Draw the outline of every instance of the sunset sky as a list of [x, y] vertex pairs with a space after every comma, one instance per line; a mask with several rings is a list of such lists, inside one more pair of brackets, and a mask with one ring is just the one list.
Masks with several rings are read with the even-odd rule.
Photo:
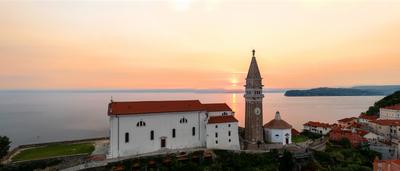
[[196, 88], [200, 89], [213, 88], [236, 89], [241, 88], [251, 59], [251, 50], [256, 48], [256, 55], [266, 88], [305, 88], [325, 86], [342, 86], [388, 84], [400, 84], [400, 1], [368, 0], [296, 0], [234, 1], [228, 0], [126, 1], [117, 2], [107, 1], [45, 1], [0, 1], [0, 89], [68, 89], [143, 88], [147, 89], [158, 88]]

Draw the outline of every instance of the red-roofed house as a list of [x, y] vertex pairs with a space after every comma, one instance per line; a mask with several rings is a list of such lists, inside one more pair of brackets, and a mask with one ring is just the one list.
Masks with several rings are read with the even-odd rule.
[[338, 120], [338, 123], [341, 128], [346, 128], [354, 124], [355, 123], [357, 123], [357, 119], [356, 117], [352, 117], [350, 118], [345, 118]]
[[373, 131], [379, 135], [380, 136], [379, 139], [381, 139], [385, 141], [391, 141], [392, 138], [399, 138], [400, 136], [400, 120], [397, 120], [380, 119], [376, 120], [370, 121], [370, 125]]
[[373, 170], [376, 171], [400, 171], [400, 160], [379, 160], [375, 159], [373, 165]]
[[108, 158], [112, 158], [126, 156], [135, 155], [152, 152], [164, 149], [203, 148], [212, 148], [238, 150], [240, 149], [238, 131], [238, 120], [233, 116], [233, 112], [229, 106], [224, 103], [203, 104], [196, 100], [183, 100], [181, 101], [144, 101], [122, 102], [113, 102], [109, 103], [108, 112], [110, 119], [110, 148]]
[[314, 133], [325, 135], [326, 135], [331, 131], [332, 127], [333, 126], [327, 123], [323, 123], [319, 122], [310, 121], [304, 124], [303, 125], [304, 129], [302, 130], [307, 131]]
[[300, 132], [293, 128], [291, 130], [292, 136], [296, 136], [300, 135]]
[[378, 119], [378, 116], [374, 115], [359, 114], [361, 115], [358, 117], [358, 123], [363, 124], [369, 124], [370, 121]]
[[355, 129], [351, 130], [347, 130], [333, 129], [329, 134], [329, 139], [335, 141], [339, 141], [344, 138], [348, 139], [352, 145], [353, 147], [357, 147], [362, 143], [367, 143], [368, 141], [367, 139], [363, 137], [364, 135], [368, 134], [368, 132], [360, 131], [355, 131]]
[[397, 104], [397, 105], [382, 107], [384, 108], [380, 108], [380, 114], [379, 118], [382, 119], [396, 119], [400, 120], [400, 104]]

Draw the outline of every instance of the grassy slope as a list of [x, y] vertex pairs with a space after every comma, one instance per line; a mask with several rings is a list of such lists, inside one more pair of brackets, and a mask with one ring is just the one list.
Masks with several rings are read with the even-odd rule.
[[296, 136], [292, 136], [292, 142], [294, 143], [298, 143], [307, 141], [309, 138], [305, 137], [307, 136], [302, 135], [298, 135]]
[[12, 161], [15, 161], [30, 160], [48, 158], [52, 157], [68, 155], [79, 154], [90, 154], [94, 149], [94, 145], [89, 143], [84, 143], [82, 144], [56, 144], [50, 145], [43, 147], [34, 148], [21, 151], [21, 152], [12, 158]]

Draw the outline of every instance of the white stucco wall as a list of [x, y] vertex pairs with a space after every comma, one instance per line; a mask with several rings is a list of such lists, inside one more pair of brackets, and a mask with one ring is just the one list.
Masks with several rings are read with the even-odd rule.
[[380, 114], [379, 119], [400, 119], [400, 110], [394, 110], [390, 109], [380, 108]]
[[[205, 129], [206, 117], [205, 112], [197, 112], [168, 113], [146, 114], [140, 114], [120, 116], [110, 116], [110, 145], [109, 158], [141, 154], [144, 153], [153, 152], [161, 149], [161, 139], [165, 137], [166, 144], [166, 148], [171, 149], [177, 149], [199, 147], [205, 147], [206, 145], [205, 137], [206, 133]], [[179, 121], [182, 117], [186, 118], [188, 122], [180, 125]], [[146, 126], [138, 127], [136, 124], [140, 121], [146, 122]], [[150, 131], [154, 130], [154, 140], [150, 140]], [[125, 133], [129, 133], [129, 142], [125, 143]], [[176, 137], [172, 138], [172, 129], [176, 128]], [[192, 135], [192, 127], [195, 127], [195, 136]]]
[[225, 115], [233, 115], [235, 114], [231, 111], [215, 111], [213, 112], [208, 112], [208, 116], [210, 117], [211, 116], [222, 116], [225, 112]]
[[[289, 145], [290, 143], [291, 145], [292, 141], [291, 129], [274, 129], [264, 128], [264, 131], [265, 137], [268, 142], [277, 143], [283, 143], [281, 144], [286, 145], [286, 138], [288, 138]], [[287, 135], [289, 136], [286, 136]]]
[[311, 132], [324, 135], [328, 134], [331, 130], [330, 128], [318, 127], [304, 126], [304, 130], [307, 130]]
[[[221, 149], [236, 150], [240, 150], [240, 147], [238, 133], [238, 123], [236, 122], [231, 122], [227, 123], [209, 124], [207, 124], [206, 129], [206, 144], [207, 148], [214, 149]], [[218, 137], [216, 137], [216, 132], [218, 135]], [[229, 134], [230, 131], [230, 136]]]
[[370, 132], [366, 134], [367, 135], [362, 136], [368, 140], [368, 142], [372, 143], [378, 141], [378, 135], [374, 133]]

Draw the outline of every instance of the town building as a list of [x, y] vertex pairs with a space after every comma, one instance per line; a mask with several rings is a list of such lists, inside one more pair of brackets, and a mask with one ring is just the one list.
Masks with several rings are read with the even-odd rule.
[[293, 128], [291, 130], [291, 134], [292, 136], [296, 136], [300, 135], [300, 132], [297, 130]]
[[110, 102], [108, 108], [108, 115], [110, 119], [110, 146], [108, 158], [113, 158], [134, 155], [160, 151], [166, 151], [174, 149], [197, 148], [205, 148], [239, 150], [240, 148], [238, 132], [238, 123], [231, 108], [225, 104], [203, 104], [196, 100], [185, 100], [181, 101], [145, 101], [123, 102]]
[[358, 118], [358, 123], [363, 124], [369, 125], [368, 124], [371, 122], [369, 121], [377, 120], [378, 118], [378, 116], [372, 115], [360, 114], [360, 116]]
[[400, 120], [400, 104], [397, 104], [397, 105], [382, 107], [384, 108], [380, 108], [380, 110], [379, 115], [380, 113], [379, 119], [396, 119]]
[[400, 136], [400, 120], [388, 120], [386, 119], [384, 120], [379, 119], [377, 120], [370, 121], [370, 125], [372, 130], [373, 131], [379, 136], [378, 139], [384, 141], [388, 142], [392, 141], [393, 138], [399, 138]]
[[345, 118], [338, 120], [338, 123], [339, 127], [343, 128], [347, 128], [356, 123], [357, 123], [357, 119], [356, 117], [352, 117], [350, 118]]
[[262, 80], [260, 72], [257, 63], [255, 55], [255, 50], [253, 50], [252, 57], [250, 65], [246, 79], [245, 92], [244, 96], [245, 100], [245, 140], [246, 148], [249, 149], [260, 148], [260, 144], [264, 143], [263, 126], [263, 97], [264, 99]]
[[327, 123], [323, 123], [319, 122], [310, 121], [304, 124], [303, 125], [303, 131], [308, 131], [314, 133], [325, 135], [326, 135], [331, 131], [332, 127], [333, 126]]
[[373, 170], [376, 171], [400, 171], [400, 160], [381, 160], [375, 159], [373, 163]]
[[281, 117], [279, 111], [277, 111], [274, 119], [264, 125], [264, 138], [265, 136], [267, 142], [272, 143], [277, 143], [285, 145], [293, 143], [292, 142], [292, 126], [285, 121], [281, 119]]
[[[370, 132], [362, 130], [358, 130], [352, 129], [354, 130], [333, 129], [329, 134], [329, 139], [333, 141], [339, 141], [343, 139], [344, 138], [349, 140], [353, 147], [357, 147], [363, 144], [364, 142], [364, 144], [368, 143], [368, 139], [363, 136], [365, 136]], [[370, 136], [372, 135], [368, 135], [368, 137]]]

